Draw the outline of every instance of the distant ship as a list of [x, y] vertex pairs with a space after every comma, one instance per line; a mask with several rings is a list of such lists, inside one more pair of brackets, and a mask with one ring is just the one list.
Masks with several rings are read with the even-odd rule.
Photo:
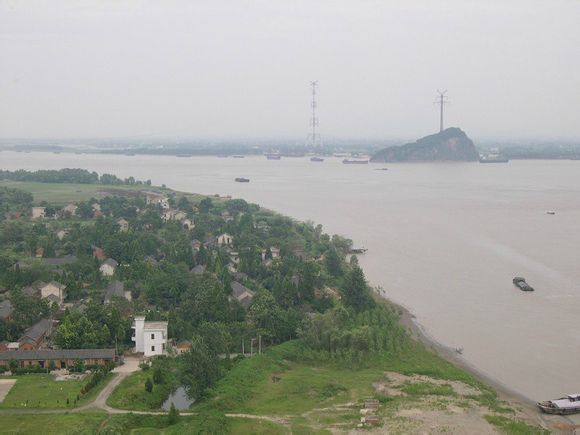
[[323, 162], [324, 160], [324, 158], [315, 156], [310, 158], [310, 161], [315, 162]]
[[565, 397], [558, 399], [541, 402], [538, 402], [537, 405], [544, 413], [553, 414], [565, 415], [572, 414], [580, 412], [580, 394], [570, 394]]
[[281, 155], [279, 154], [266, 154], [266, 158], [269, 160], [279, 160], [281, 159]]
[[488, 154], [486, 155], [482, 155], [479, 160], [480, 163], [508, 163], [510, 159], [507, 159], [496, 154]]
[[341, 162], [344, 164], [368, 164], [369, 160], [348, 159], [346, 159], [346, 158]]
[[242, 155], [234, 155], [231, 157], [236, 158], [243, 158], [246, 156]]
[[242, 177], [235, 178], [235, 182], [246, 183], [250, 182], [250, 179]]

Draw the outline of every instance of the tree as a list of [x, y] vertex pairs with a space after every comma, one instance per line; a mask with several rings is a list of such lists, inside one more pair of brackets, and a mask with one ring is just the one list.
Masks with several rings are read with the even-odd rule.
[[325, 258], [325, 264], [326, 268], [330, 275], [334, 277], [340, 277], [343, 273], [342, 261], [336, 249], [332, 247], [326, 252]]
[[168, 413], [168, 424], [171, 425], [176, 424], [179, 418], [179, 412], [176, 408], [173, 402], [171, 405], [170, 409]]
[[211, 199], [212, 198], [204, 198], [204, 199], [200, 201], [199, 206], [200, 212], [204, 213], [208, 213], [211, 209], [213, 207], [213, 203]]
[[146, 392], [151, 393], [153, 390], [153, 384], [151, 380], [152, 379], [148, 377], [145, 382], [145, 386], [144, 384], [145, 390]]
[[358, 311], [360, 311], [371, 307], [375, 304], [370, 296], [367, 284], [362, 269], [358, 266], [354, 266], [347, 275], [345, 281], [342, 291], [344, 304], [351, 307]]
[[195, 333], [191, 340], [191, 345], [189, 350], [183, 354], [183, 359], [184, 369], [182, 373], [182, 383], [187, 386], [188, 395], [197, 400], [203, 397], [207, 389], [213, 385], [219, 379], [220, 371], [219, 356], [214, 353], [211, 348], [201, 335]]

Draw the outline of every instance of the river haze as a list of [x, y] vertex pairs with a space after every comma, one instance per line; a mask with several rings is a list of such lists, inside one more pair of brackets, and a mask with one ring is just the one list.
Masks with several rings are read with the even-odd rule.
[[[390, 164], [387, 171], [376, 171], [381, 165], [343, 165], [339, 159], [331, 158], [322, 163], [311, 162], [306, 158], [283, 158], [279, 162], [255, 156], [242, 159], [208, 157], [128, 156], [1, 152], [0, 169], [54, 169], [73, 167], [144, 179], [183, 191], [239, 197], [299, 219], [321, 223], [327, 232], [341, 234], [370, 250], [359, 259], [370, 282], [383, 287], [388, 297], [408, 308], [432, 337], [448, 347], [464, 347], [463, 357], [481, 371], [533, 400], [545, 399], [580, 390], [580, 336], [578, 326], [580, 307], [580, 161], [512, 161], [507, 164], [445, 163]], [[524, 276], [537, 291], [528, 294], [515, 289], [512, 283], [513, 276]], [[251, 183], [234, 183], [234, 177], [249, 177]], [[555, 215], [547, 215], [546, 210], [555, 210]]]

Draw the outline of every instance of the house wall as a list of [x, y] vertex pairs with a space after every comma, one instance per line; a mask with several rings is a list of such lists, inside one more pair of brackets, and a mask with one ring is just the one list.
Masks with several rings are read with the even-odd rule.
[[103, 265], [100, 268], [101, 273], [105, 276], [113, 276], [115, 271], [115, 269], [109, 265], [107, 264]]
[[50, 284], [42, 288], [41, 289], [41, 297], [44, 298], [48, 297], [50, 295], [54, 295], [58, 297], [58, 298], [62, 300], [63, 298], [62, 290], [55, 286], [51, 284]]
[[167, 330], [159, 329], [145, 329], [144, 334], [144, 355], [148, 357], [151, 356], [164, 354], [167, 341]]

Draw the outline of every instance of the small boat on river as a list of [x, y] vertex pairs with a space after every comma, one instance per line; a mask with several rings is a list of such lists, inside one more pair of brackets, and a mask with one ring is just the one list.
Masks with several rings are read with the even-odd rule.
[[524, 291], [534, 291], [534, 288], [529, 285], [524, 278], [520, 277], [514, 277], [513, 282], [513, 284], [521, 290]]
[[250, 182], [250, 179], [242, 177], [238, 177], [234, 179], [236, 180], [234, 181], [242, 183], [246, 183]]
[[565, 415], [572, 414], [580, 412], [580, 396], [579, 392], [574, 394], [570, 394], [565, 397], [559, 398], [561, 399], [550, 400], [542, 402], [538, 402], [537, 405], [544, 413], [553, 414]]
[[310, 158], [310, 161], [313, 162], [323, 162], [325, 158], [314, 156]]

